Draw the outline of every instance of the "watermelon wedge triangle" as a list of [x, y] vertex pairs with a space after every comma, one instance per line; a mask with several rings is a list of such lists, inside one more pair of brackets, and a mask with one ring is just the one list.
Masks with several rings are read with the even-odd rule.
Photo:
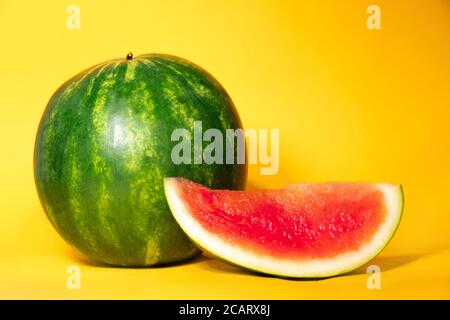
[[399, 224], [403, 209], [403, 191], [401, 186], [383, 183], [312, 183], [294, 184], [278, 190], [237, 191], [223, 190], [212, 190], [184, 178], [165, 178], [164, 183], [166, 198], [175, 219], [187, 235], [203, 250], [221, 259], [251, 270], [283, 277], [308, 278], [330, 277], [351, 271], [366, 263], [380, 253], [393, 236]]

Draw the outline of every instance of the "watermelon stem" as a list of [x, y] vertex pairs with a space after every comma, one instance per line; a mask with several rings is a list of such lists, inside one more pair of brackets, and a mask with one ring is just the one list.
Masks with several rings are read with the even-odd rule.
[[128, 52], [127, 56], [126, 57], [127, 60], [132, 60], [133, 58], [133, 53], [132, 52]]

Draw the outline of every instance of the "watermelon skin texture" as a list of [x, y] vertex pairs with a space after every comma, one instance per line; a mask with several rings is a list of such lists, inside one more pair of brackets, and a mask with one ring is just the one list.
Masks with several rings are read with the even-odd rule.
[[171, 141], [171, 134], [175, 128], [186, 128], [193, 134], [194, 121], [202, 121], [203, 131], [209, 128], [226, 129], [237, 129], [242, 127], [238, 114], [230, 98], [222, 86], [209, 73], [190, 62], [174, 56], [155, 54], [148, 54], [129, 59], [110, 60], [86, 70], [67, 81], [52, 96], [41, 119], [35, 143], [34, 162], [35, 181], [41, 202], [51, 223], [64, 239], [94, 261], [119, 266], [150, 266], [176, 262], [195, 256], [200, 252], [185, 235], [172, 217], [164, 195], [163, 179], [167, 176], [182, 176], [212, 188], [227, 189], [243, 189], [247, 172], [246, 164], [188, 164], [174, 165], [171, 159], [171, 151], [176, 142]]

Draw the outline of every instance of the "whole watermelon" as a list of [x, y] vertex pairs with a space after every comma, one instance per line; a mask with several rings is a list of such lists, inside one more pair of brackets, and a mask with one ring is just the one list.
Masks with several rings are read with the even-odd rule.
[[40, 199], [49, 219], [61, 236], [87, 256], [98, 262], [122, 266], [148, 266], [176, 262], [195, 256], [200, 252], [188, 239], [176, 223], [169, 210], [164, 194], [163, 178], [173, 176], [185, 177], [212, 188], [233, 189], [242, 189], [245, 183], [247, 168], [245, 164], [174, 164], [171, 158], [171, 150], [177, 142], [171, 141], [172, 132], [177, 128], [185, 128], [193, 133], [194, 121], [202, 121], [202, 129], [216, 128], [225, 134], [225, 129], [241, 129], [241, 122], [231, 99], [218, 81], [203, 69], [188, 61], [171, 55], [151, 54], [134, 57], [129, 53], [126, 58], [107, 61], [84, 71], [64, 83], [52, 96], [41, 119], [35, 143], [34, 164], [35, 181]]

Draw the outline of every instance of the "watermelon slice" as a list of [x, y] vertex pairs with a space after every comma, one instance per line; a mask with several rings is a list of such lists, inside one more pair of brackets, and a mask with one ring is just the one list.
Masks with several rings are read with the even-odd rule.
[[403, 194], [401, 186], [377, 183], [312, 183], [294, 184], [278, 190], [237, 191], [221, 190], [212, 190], [183, 178], [166, 178], [164, 182], [166, 198], [175, 219], [188, 236], [202, 249], [228, 262], [259, 272], [286, 277], [316, 278], [333, 276], [353, 270], [375, 257], [387, 244], [394, 234], [399, 224], [403, 208]]

